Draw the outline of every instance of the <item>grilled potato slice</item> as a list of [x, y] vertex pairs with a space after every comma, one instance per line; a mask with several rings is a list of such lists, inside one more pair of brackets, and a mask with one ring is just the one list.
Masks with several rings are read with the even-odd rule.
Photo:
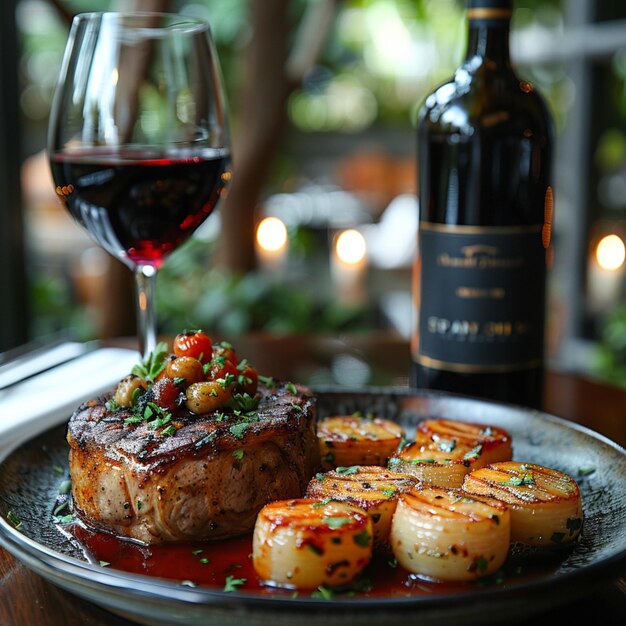
[[426, 484], [443, 487], [457, 488], [462, 486], [465, 475], [473, 469], [495, 462], [510, 460], [512, 456], [511, 436], [503, 429], [487, 425], [442, 419], [426, 419], [419, 424], [414, 442], [395, 452], [389, 460], [388, 467], [394, 471], [413, 474]]
[[508, 504], [511, 510], [511, 538], [516, 550], [523, 550], [526, 545], [542, 551], [556, 549], [570, 544], [578, 538], [583, 524], [583, 511], [579, 487], [573, 478], [566, 474], [557, 470], [534, 464], [511, 461], [492, 464], [469, 473], [464, 480], [463, 489], [468, 493], [486, 495], [500, 500]]
[[396, 507], [398, 495], [409, 491], [419, 484], [418, 478], [410, 475], [397, 473], [380, 466], [352, 466], [317, 474], [309, 483], [305, 497], [319, 499], [323, 501], [336, 501], [345, 502], [365, 510], [372, 520], [375, 552], [390, 553], [389, 537], [392, 517]]
[[405, 432], [403, 428], [393, 421], [376, 417], [370, 418], [356, 415], [334, 416], [320, 420], [317, 427], [317, 432], [322, 462], [322, 469], [326, 470], [341, 466], [366, 465], [386, 465], [388, 458], [398, 447], [405, 437]]
[[328, 502], [312, 499], [281, 500], [268, 504], [259, 512], [253, 535], [253, 566], [260, 577], [269, 585], [299, 589], [314, 589], [322, 585], [333, 586], [346, 584], [353, 580], [369, 562], [372, 556], [373, 538], [372, 521], [365, 511], [343, 502]]
[[497, 500], [468, 494], [460, 489], [447, 489], [436, 487], [425, 487], [401, 495], [392, 521], [391, 534], [391, 544], [393, 552], [402, 567], [423, 578], [440, 581], [471, 581], [497, 571], [507, 558], [510, 540], [510, 515], [507, 505]]

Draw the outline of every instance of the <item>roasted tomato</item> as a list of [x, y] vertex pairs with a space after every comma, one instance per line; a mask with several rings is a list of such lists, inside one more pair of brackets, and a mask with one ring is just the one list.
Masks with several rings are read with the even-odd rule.
[[239, 374], [239, 372], [235, 364], [225, 358], [225, 356], [215, 356], [205, 369], [206, 371], [206, 379], [209, 380], [226, 379], [229, 374], [236, 380]]
[[226, 361], [230, 361], [233, 365], [237, 366], [239, 363], [238, 358], [232, 345], [225, 341], [219, 342], [221, 343], [213, 345], [213, 354], [214, 358], [219, 357], [224, 357]]
[[170, 377], [165, 377], [155, 383], [152, 389], [152, 392], [155, 404], [162, 408], [168, 409], [172, 409], [176, 406], [177, 400], [181, 391]]
[[244, 393], [246, 393], [253, 397], [256, 392], [258, 385], [258, 373], [256, 369], [248, 364], [244, 364], [242, 368], [240, 365], [237, 380], [238, 384], [240, 385]]
[[205, 364], [211, 361], [213, 357], [213, 346], [211, 338], [207, 334], [200, 330], [188, 331], [178, 334], [175, 338], [173, 344], [173, 352], [178, 356], [185, 356], [194, 358]]
[[197, 382], [203, 381], [205, 377], [203, 366], [196, 358], [181, 356], [168, 361], [165, 369], [167, 376], [174, 379], [181, 378], [185, 378], [185, 386]]

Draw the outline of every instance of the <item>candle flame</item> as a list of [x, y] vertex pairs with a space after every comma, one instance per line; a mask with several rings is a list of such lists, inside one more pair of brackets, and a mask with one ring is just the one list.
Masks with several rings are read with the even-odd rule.
[[283, 249], [287, 242], [287, 230], [284, 223], [279, 219], [275, 217], [267, 217], [260, 222], [257, 228], [256, 236], [258, 245], [264, 250], [272, 252], [277, 252]]
[[338, 237], [335, 244], [337, 256], [343, 262], [350, 265], [357, 265], [365, 258], [366, 252], [366, 243], [362, 234], [354, 229], [344, 230]]
[[603, 237], [599, 242], [596, 248], [596, 259], [600, 268], [609, 271], [614, 271], [620, 268], [623, 264], [626, 258], [626, 248], [622, 239], [617, 234], [610, 234]]

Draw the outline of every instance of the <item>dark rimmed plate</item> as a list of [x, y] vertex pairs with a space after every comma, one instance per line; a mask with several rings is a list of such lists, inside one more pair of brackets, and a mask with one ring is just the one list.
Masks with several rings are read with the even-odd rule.
[[[317, 389], [319, 417], [334, 414], [371, 413], [398, 421], [411, 433], [423, 417], [439, 417], [484, 423], [506, 428], [513, 437], [514, 459], [545, 465], [568, 473], [580, 483], [586, 520], [580, 541], [553, 570], [534, 578], [475, 587], [467, 591], [406, 598], [335, 598], [331, 600], [262, 596], [251, 593], [227, 593], [207, 588], [192, 588], [164, 580], [89, 564], [81, 550], [54, 527], [52, 512], [60, 481], [59, 468], [67, 468], [67, 448], [64, 423], [4, 454], [0, 464], [0, 545], [33, 570], [56, 585], [116, 613], [143, 624], [264, 625], [291, 626], [309, 624], [384, 625], [409, 619], [424, 624], [482, 624], [525, 619], [593, 590], [626, 559], [626, 451], [603, 436], [553, 416], [522, 408], [443, 394], [414, 392], [406, 389], [367, 389], [359, 390]], [[10, 510], [22, 523], [17, 530], [6, 518]]]

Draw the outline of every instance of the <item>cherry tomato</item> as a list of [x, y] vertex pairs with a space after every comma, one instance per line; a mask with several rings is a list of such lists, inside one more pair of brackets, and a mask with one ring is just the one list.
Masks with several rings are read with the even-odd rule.
[[154, 401], [158, 406], [167, 409], [173, 409], [181, 391], [175, 384], [172, 378], [165, 377], [154, 384], [152, 390]]
[[236, 367], [239, 363], [238, 358], [233, 347], [227, 342], [223, 341], [213, 346], [213, 357], [225, 357], [226, 360], [231, 362]]
[[253, 367], [247, 364], [242, 368], [240, 370], [237, 379], [243, 390], [243, 392], [252, 396], [256, 393], [258, 385], [258, 371]]
[[225, 388], [219, 383], [215, 381], [204, 381], [202, 382], [194, 383], [188, 387], [185, 393], [186, 397], [185, 406], [192, 412], [198, 414], [205, 414], [215, 410], [223, 406], [231, 399], [232, 391], [230, 387]]
[[197, 359], [204, 364], [210, 362], [213, 356], [213, 347], [211, 338], [201, 330], [195, 331], [187, 331], [176, 336], [173, 343], [173, 351], [178, 356], [185, 356]]
[[166, 368], [167, 376], [171, 378], [185, 378], [185, 386], [193, 383], [203, 381], [205, 378], [203, 366], [197, 359], [191, 357], [181, 356], [168, 361]]
[[226, 359], [222, 356], [215, 356], [208, 366], [208, 370], [206, 373], [206, 379], [209, 380], [225, 379], [229, 374], [233, 376], [235, 381], [240, 373], [235, 364]]

